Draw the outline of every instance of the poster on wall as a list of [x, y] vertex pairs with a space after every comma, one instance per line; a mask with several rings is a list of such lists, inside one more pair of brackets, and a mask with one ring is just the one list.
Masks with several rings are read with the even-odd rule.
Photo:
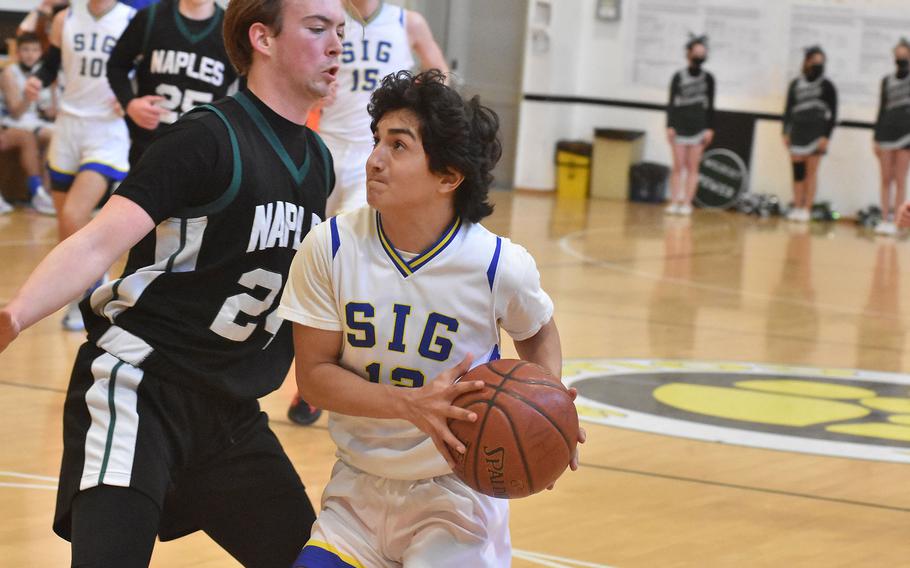
[[798, 0], [759, 3], [752, 0], [636, 0], [628, 3], [627, 17], [629, 32], [626, 38], [629, 58], [625, 65], [627, 82], [632, 85], [666, 90], [673, 72], [685, 66], [684, 46], [689, 33], [709, 35], [709, 57], [706, 66], [715, 76], [719, 95], [752, 101], [747, 107], [755, 111], [780, 112], [788, 83], [799, 73], [804, 48], [819, 43], [827, 52], [827, 75], [837, 85], [841, 102], [854, 107], [843, 117], [869, 121], [877, 104], [880, 78], [894, 68], [892, 50], [902, 36], [910, 37], [910, 10], [897, 3], [881, 2], [873, 5], [863, 0]]
[[790, 20], [788, 66], [790, 78], [798, 74], [804, 47], [818, 43], [827, 54], [826, 73], [837, 86], [841, 102], [865, 105], [877, 104], [881, 77], [894, 69], [892, 50], [903, 35], [910, 35], [910, 13], [906, 10], [896, 10], [885, 7], [832, 5], [828, 2], [807, 2], [791, 5]]
[[633, 3], [635, 9], [629, 15], [634, 31], [629, 36], [632, 42], [628, 73], [632, 84], [666, 89], [673, 73], [686, 65], [684, 45], [690, 34], [709, 36], [709, 56], [707, 66], [718, 80], [725, 92], [749, 93], [763, 88], [765, 80], [761, 73], [768, 70], [772, 62], [768, 52], [766, 27], [771, 24], [766, 10], [750, 0], [694, 0], [687, 2], [668, 0], [639, 0]]

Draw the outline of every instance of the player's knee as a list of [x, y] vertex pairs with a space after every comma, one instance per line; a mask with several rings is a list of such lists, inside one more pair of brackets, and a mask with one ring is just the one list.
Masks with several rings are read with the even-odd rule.
[[792, 162], [793, 176], [794, 181], [800, 182], [805, 180], [807, 171], [806, 164], [803, 160], [799, 162]]

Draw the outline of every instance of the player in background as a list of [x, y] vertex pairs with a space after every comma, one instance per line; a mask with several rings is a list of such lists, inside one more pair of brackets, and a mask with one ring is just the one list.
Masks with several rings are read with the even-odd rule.
[[[163, 0], [137, 13], [114, 47], [107, 65], [107, 78], [114, 93], [129, 119], [131, 141], [130, 164], [133, 168], [160, 126], [174, 123], [179, 116], [198, 105], [223, 98], [235, 84], [237, 76], [228, 59], [222, 35], [223, 10], [212, 0]], [[136, 86], [134, 91], [131, 77], [134, 71]]]
[[702, 68], [707, 56], [707, 36], [691, 36], [685, 46], [688, 66], [676, 72], [671, 81], [667, 117], [667, 136], [671, 147], [673, 160], [670, 182], [671, 202], [664, 212], [668, 214], [691, 215], [693, 201], [697, 189], [699, 168], [704, 149], [711, 144], [714, 136], [713, 126], [714, 116], [715, 82], [712, 74]]
[[[134, 10], [114, 0], [90, 0], [76, 3], [55, 15], [50, 36], [50, 47], [40, 68], [26, 83], [25, 92], [28, 100], [37, 100], [41, 90], [57, 79], [58, 73], [62, 68], [64, 89], [48, 154], [48, 166], [58, 223], [58, 235], [61, 242], [87, 224], [94, 209], [105, 195], [110, 184], [124, 179], [129, 168], [128, 163], [129, 138], [120, 108], [106, 81], [105, 68], [110, 51], [134, 14]], [[77, 302], [73, 302], [67, 310], [63, 322], [64, 329], [76, 331], [85, 329]], [[96, 286], [100, 281], [87, 289], [86, 295]]]
[[450, 404], [457, 395], [482, 388], [482, 381], [454, 382], [474, 364], [500, 358], [500, 328], [512, 335], [518, 355], [561, 376], [560, 342], [550, 297], [542, 290], [535, 261], [524, 248], [488, 231], [478, 222], [493, 211], [487, 200], [493, 169], [501, 154], [497, 116], [476, 98], [466, 101], [444, 84], [445, 76], [436, 69], [414, 76], [405, 71], [385, 77], [369, 105], [376, 145], [366, 164], [368, 206], [333, 218], [308, 234], [294, 260], [278, 314], [294, 322], [297, 383], [305, 398], [330, 411], [329, 431], [338, 448], [336, 463], [310, 540], [295, 566], [508, 566], [511, 558], [507, 502], [477, 493], [452, 475], [452, 452], [465, 450], [447, 426], [447, 419], [476, 420], [476, 414]]
[[[446, 61], [424, 17], [419, 13], [377, 0], [352, 0], [347, 17], [348, 32], [345, 42], [339, 79], [333, 95], [323, 103], [319, 124], [319, 132], [331, 151], [334, 159], [336, 184], [329, 199], [327, 213], [329, 217], [366, 205], [366, 184], [365, 163], [373, 147], [373, 140], [367, 108], [371, 94], [386, 75], [402, 70], [410, 70], [414, 65], [412, 53], [416, 54], [421, 70], [438, 69], [444, 73], [448, 72]], [[304, 425], [314, 423], [320, 415], [320, 410], [300, 398], [298, 393], [289, 407], [288, 416], [293, 422]]]
[[[7, 65], [2, 74], [2, 92], [6, 115], [2, 121], [2, 127], [6, 130], [0, 131], [0, 149], [18, 148], [21, 166], [27, 176], [28, 192], [31, 206], [41, 214], [55, 215], [53, 200], [47, 191], [41, 165], [43, 154], [51, 138], [57, 102], [54, 89], [42, 89], [36, 101], [25, 98], [24, 90], [27, 79], [39, 66], [42, 53], [38, 37], [35, 33], [27, 32], [16, 37], [16, 63]], [[4, 203], [0, 197], [0, 212], [4, 211]]]
[[82, 305], [89, 337], [77, 355], [64, 406], [64, 448], [54, 524], [55, 533], [72, 542], [73, 566], [147, 567], [156, 537], [169, 541], [201, 529], [246, 567], [287, 568], [306, 543], [315, 514], [300, 480], [256, 400], [278, 388], [287, 376], [293, 356], [292, 329], [275, 314], [294, 253], [307, 232], [324, 217], [325, 199], [333, 183], [331, 157], [317, 136], [304, 126], [309, 107], [326, 94], [337, 73], [345, 17], [339, 0], [232, 0], [225, 13], [225, 43], [234, 65], [247, 79], [247, 90], [189, 113], [153, 141], [137, 167], [88, 225], [53, 249], [0, 314], [0, 352], [22, 331], [78, 295], [123, 253], [130, 251], [123, 276], [99, 288]]
[[44, 52], [50, 47], [49, 35], [53, 19], [57, 13], [69, 6], [69, 0], [42, 0], [36, 8], [32, 9], [20, 23], [16, 30], [16, 37], [25, 33], [33, 33], [37, 35], [40, 43], [42, 52]]
[[801, 75], [790, 83], [783, 120], [783, 140], [790, 153], [793, 172], [794, 204], [787, 217], [790, 221], [807, 222], [811, 220], [811, 212], [817, 188], [817, 177], [821, 158], [826, 152], [837, 117], [837, 94], [833, 83], [824, 76], [826, 55], [820, 46], [811, 46], [805, 50]]
[[[894, 235], [898, 232], [893, 219], [897, 206], [904, 202], [906, 195], [906, 181], [910, 159], [910, 42], [902, 37], [893, 52], [896, 67], [895, 72], [887, 75], [881, 80], [880, 101], [874, 133], [874, 151], [880, 162], [881, 174], [881, 185], [880, 192], [882, 217], [881, 221], [875, 228], [876, 233], [887, 235]], [[891, 185], [895, 185], [894, 200], [891, 191]]]

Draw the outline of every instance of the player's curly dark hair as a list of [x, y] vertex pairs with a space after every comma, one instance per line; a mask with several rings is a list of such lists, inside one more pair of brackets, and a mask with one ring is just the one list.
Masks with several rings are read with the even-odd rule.
[[372, 95], [368, 110], [372, 119], [371, 126], [374, 133], [380, 120], [387, 113], [404, 108], [416, 114], [420, 122], [420, 133], [424, 150], [428, 157], [430, 170], [438, 175], [453, 170], [460, 172], [465, 178], [455, 192], [454, 201], [455, 212], [460, 218], [476, 223], [493, 212], [493, 206], [488, 201], [488, 191], [493, 180], [492, 169], [501, 157], [502, 149], [498, 136], [499, 120], [495, 112], [481, 104], [478, 96], [466, 101], [452, 88], [445, 84], [445, 75], [436, 68], [416, 75], [404, 70], [384, 77], [380, 86]]

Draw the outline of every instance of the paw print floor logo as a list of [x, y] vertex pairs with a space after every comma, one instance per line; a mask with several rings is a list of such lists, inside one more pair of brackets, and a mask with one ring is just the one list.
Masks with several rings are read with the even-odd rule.
[[661, 434], [771, 449], [885, 461], [910, 462], [910, 375], [855, 370], [814, 368], [756, 364], [624, 359], [620, 360], [569, 360], [564, 367], [564, 381], [580, 391], [577, 402], [580, 418], [593, 422]]

